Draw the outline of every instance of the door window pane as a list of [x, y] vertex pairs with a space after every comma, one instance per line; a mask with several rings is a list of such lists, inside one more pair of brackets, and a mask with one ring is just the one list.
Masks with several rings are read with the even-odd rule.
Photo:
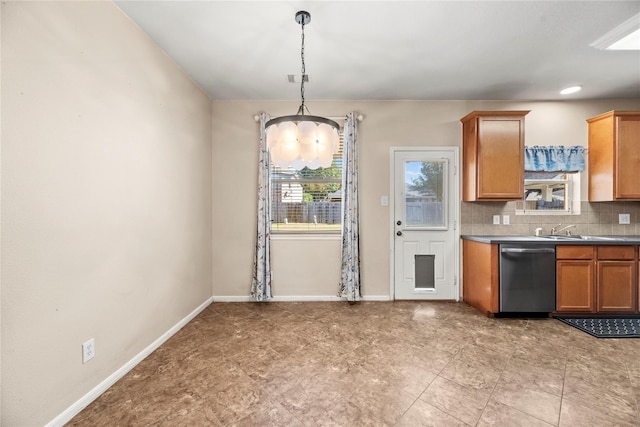
[[434, 228], [441, 228], [446, 227], [446, 217], [444, 196], [446, 189], [446, 160], [436, 160], [432, 161], [405, 161], [405, 218], [407, 227]]

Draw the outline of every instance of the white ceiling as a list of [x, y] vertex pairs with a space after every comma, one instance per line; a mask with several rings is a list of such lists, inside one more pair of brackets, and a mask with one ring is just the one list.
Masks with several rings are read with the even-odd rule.
[[[134, 1], [116, 0], [116, 4], [139, 26], [214, 99], [300, 99], [299, 84], [288, 83], [286, 75], [300, 73], [300, 44], [301, 28], [293, 18], [298, 9], [311, 12], [311, 22], [305, 28], [305, 60], [310, 82], [305, 88], [306, 99], [531, 100], [628, 98], [640, 99], [640, 51], [610, 51], [594, 49], [590, 44], [640, 11], [640, 1]], [[570, 85], [583, 85], [583, 91], [567, 96], [560, 95], [559, 90]]]

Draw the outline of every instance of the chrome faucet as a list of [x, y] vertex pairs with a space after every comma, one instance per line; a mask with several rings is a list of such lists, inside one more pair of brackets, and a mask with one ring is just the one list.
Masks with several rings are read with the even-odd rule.
[[552, 235], [554, 235], [560, 232], [561, 231], [566, 230], [566, 234], [567, 236], [571, 236], [571, 231], [568, 229], [572, 228], [576, 228], [576, 225], [571, 224], [566, 226], [559, 229], [557, 229], [555, 228], [563, 224], [557, 224], [559, 225], [553, 228], [552, 229]]

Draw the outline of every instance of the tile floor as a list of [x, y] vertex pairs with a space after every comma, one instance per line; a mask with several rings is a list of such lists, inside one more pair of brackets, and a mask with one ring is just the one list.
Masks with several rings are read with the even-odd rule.
[[330, 302], [322, 303], [214, 303], [67, 424], [71, 426], [405, 426], [640, 426], [640, 339], [597, 339], [553, 319], [488, 319], [463, 303], [399, 302], [370, 302], [355, 304]]

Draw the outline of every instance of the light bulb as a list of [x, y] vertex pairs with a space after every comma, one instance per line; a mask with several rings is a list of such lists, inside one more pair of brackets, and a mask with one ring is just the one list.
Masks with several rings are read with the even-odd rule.
[[311, 141], [310, 143], [301, 144], [300, 147], [300, 156], [303, 160], [307, 161], [311, 161], [317, 157], [317, 147], [315, 141]]
[[302, 121], [297, 125], [298, 133], [298, 139], [301, 144], [310, 144], [315, 141], [316, 135], [316, 131], [318, 126], [313, 122], [307, 121]]
[[291, 122], [287, 122], [279, 125], [279, 140], [278, 144], [280, 149], [280, 156], [287, 161], [290, 162], [296, 159], [299, 155], [300, 148], [297, 139], [297, 126]]

